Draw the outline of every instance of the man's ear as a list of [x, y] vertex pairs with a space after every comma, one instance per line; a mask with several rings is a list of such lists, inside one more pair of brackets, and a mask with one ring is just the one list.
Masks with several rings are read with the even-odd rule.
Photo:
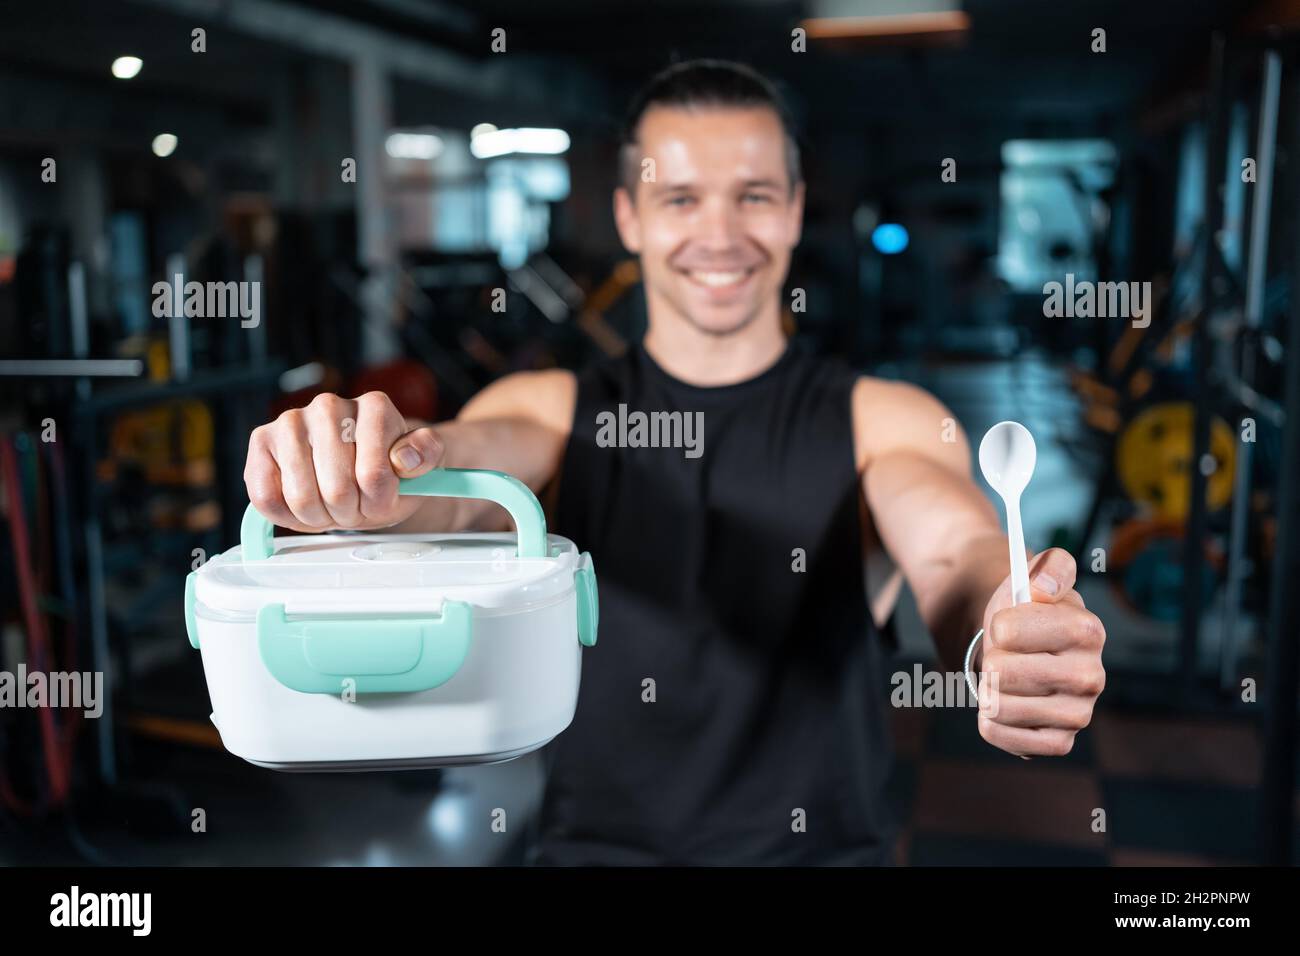
[[632, 197], [625, 187], [620, 186], [615, 189], [613, 196], [613, 208], [616, 227], [623, 245], [630, 253], [639, 254], [641, 250], [639, 217]]

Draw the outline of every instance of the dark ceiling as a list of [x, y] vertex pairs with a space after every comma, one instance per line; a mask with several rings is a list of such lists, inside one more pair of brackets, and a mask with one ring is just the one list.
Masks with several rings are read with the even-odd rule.
[[[787, 0], [660, 0], [650, 4], [608, 0], [255, 0], [261, 5], [327, 14], [452, 53], [464, 63], [486, 63], [491, 29], [506, 28], [511, 61], [529, 63], [559, 84], [582, 75], [595, 91], [584, 111], [597, 125], [612, 122], [625, 95], [649, 72], [673, 59], [709, 54], [747, 60], [779, 77], [812, 127], [854, 120], [926, 126], [946, 117], [972, 122], [1087, 122], [1129, 112], [1162, 90], [1191, 82], [1207, 50], [1209, 29], [1239, 21], [1249, 5], [1241, 0], [965, 0], [972, 28], [964, 45], [954, 48], [891, 46], [845, 51], [812, 44], [805, 55], [790, 52], [790, 31], [806, 12], [806, 4]], [[130, 92], [261, 115], [277, 76], [313, 58], [299, 46], [261, 39], [223, 25], [221, 0], [50, 0], [8, 1], [0, 34], [0, 69], [13, 81], [27, 77], [104, 87], [111, 58], [128, 51], [143, 57], [147, 65]], [[420, 80], [399, 80], [398, 119], [413, 122], [435, 92]], [[200, 67], [188, 50], [188, 31], [198, 23], [208, 28], [208, 50]], [[1108, 30], [1108, 53], [1089, 52], [1090, 31], [1099, 25]], [[488, 106], [461, 91], [455, 103], [467, 117]]]
[[[507, 29], [511, 54], [557, 58], [593, 71], [620, 99], [651, 71], [678, 57], [722, 56], [746, 60], [782, 78], [811, 114], [836, 114], [847, 106], [867, 116], [896, 119], [935, 109], [1003, 119], [1010, 111], [1024, 116], [1119, 111], [1194, 67], [1207, 53], [1209, 30], [1238, 23], [1251, 4], [1245, 0], [970, 0], [961, 3], [973, 25], [966, 43], [957, 48], [890, 46], [843, 50], [814, 45], [803, 57], [790, 51], [790, 32], [808, 12], [809, 4], [787, 0], [658, 0], [652, 3], [609, 0], [465, 0], [435, 3], [424, 0], [401, 0], [401, 5], [458, 10], [478, 25], [469, 30], [423, 26], [417, 30], [429, 38], [439, 37], [472, 55], [486, 56], [489, 30], [498, 25]], [[392, 22], [391, 0], [299, 0], [309, 6]], [[1108, 53], [1097, 57], [1089, 49], [1092, 28], [1100, 26], [1108, 30]]]

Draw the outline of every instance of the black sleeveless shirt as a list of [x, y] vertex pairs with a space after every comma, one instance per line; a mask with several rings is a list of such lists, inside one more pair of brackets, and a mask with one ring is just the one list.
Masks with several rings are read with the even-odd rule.
[[[857, 375], [845, 366], [808, 357], [790, 345], [774, 365], [750, 380], [722, 387], [695, 387], [671, 377], [637, 344], [621, 358], [603, 360], [579, 376], [575, 415], [560, 477], [555, 530], [592, 554], [600, 592], [599, 643], [584, 652], [577, 712], [571, 726], [543, 750], [548, 772], [534, 862], [542, 864], [873, 864], [890, 862], [893, 828], [883, 793], [891, 757], [885, 710], [888, 693], [881, 642], [867, 609], [850, 397]], [[636, 429], [637, 412], [691, 414], [703, 430], [659, 430], [661, 447], [650, 447], [652, 428]]]

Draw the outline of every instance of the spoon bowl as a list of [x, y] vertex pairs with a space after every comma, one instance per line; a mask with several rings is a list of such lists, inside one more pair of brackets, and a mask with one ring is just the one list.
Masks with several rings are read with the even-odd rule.
[[1012, 421], [1003, 421], [989, 429], [981, 441], [979, 452], [980, 467], [986, 481], [1002, 498], [1006, 510], [1013, 604], [1029, 603], [1030, 599], [1026, 552], [1020, 508], [1020, 498], [1032, 475], [1036, 464], [1036, 445], [1030, 432], [1022, 424]]
[[1002, 421], [988, 430], [982, 440], [979, 449], [979, 459], [981, 470], [988, 484], [1005, 499], [1010, 495], [1018, 498], [1028, 484], [1036, 465], [1036, 445], [1032, 435], [1026, 427], [1016, 421]]

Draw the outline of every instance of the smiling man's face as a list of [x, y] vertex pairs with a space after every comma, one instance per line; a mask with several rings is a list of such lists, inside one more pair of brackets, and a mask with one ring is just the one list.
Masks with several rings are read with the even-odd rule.
[[763, 317], [779, 320], [779, 301], [792, 250], [800, 238], [804, 185], [791, 186], [782, 125], [775, 112], [765, 107], [684, 109], [654, 106], [643, 116], [638, 132], [639, 156], [654, 160], [655, 182], [637, 181], [634, 198], [622, 187], [615, 193], [615, 216], [624, 246], [640, 256], [651, 321], [661, 316], [682, 319], [700, 330], [719, 336], [734, 333]]

